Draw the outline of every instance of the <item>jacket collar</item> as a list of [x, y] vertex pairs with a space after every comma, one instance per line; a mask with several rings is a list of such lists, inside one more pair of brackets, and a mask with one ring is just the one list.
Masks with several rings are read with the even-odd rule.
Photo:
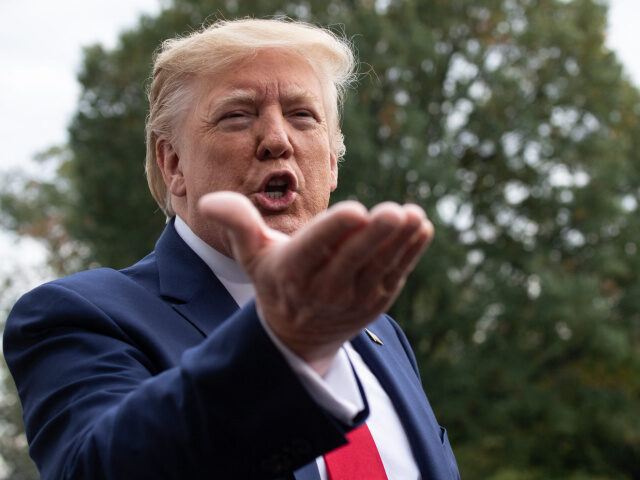
[[210, 269], [191, 248], [189, 248], [176, 231], [174, 225], [175, 219], [172, 217], [156, 244], [155, 252], [158, 269], [160, 295], [171, 304], [174, 309], [206, 336], [237, 310], [238, 306], [230, 295]]

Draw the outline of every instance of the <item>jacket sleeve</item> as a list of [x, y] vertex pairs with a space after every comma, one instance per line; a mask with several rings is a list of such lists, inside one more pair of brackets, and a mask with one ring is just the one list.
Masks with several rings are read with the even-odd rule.
[[261, 327], [252, 303], [229, 318], [209, 336], [184, 352], [173, 367], [162, 370], [151, 349], [113, 318], [128, 307], [113, 299], [113, 312], [104, 308], [105, 301], [95, 302], [59, 283], [51, 283], [38, 288], [23, 297], [11, 312], [4, 334], [5, 357], [16, 382], [23, 403], [25, 426], [32, 456], [39, 468], [42, 480], [77, 479], [109, 480], [146, 479], [268, 479], [277, 478], [311, 461], [317, 456], [344, 443], [345, 427], [330, 416], [312, 400]]

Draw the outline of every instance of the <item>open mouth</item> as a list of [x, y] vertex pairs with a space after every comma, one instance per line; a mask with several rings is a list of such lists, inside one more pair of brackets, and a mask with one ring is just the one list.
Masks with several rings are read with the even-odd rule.
[[274, 172], [266, 178], [263, 184], [255, 198], [264, 211], [281, 211], [289, 207], [294, 201], [296, 197], [296, 192], [298, 187], [296, 178], [290, 171], [282, 170], [278, 172]]
[[269, 180], [265, 186], [264, 190], [264, 194], [267, 198], [274, 199], [278, 199], [284, 197], [286, 193], [289, 188], [289, 180], [288, 176], [284, 175], [275, 177]]

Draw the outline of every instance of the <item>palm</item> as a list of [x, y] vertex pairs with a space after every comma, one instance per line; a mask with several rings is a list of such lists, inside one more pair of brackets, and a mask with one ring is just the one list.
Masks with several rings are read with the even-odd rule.
[[200, 202], [201, 210], [222, 227], [231, 252], [253, 282], [256, 290], [256, 302], [265, 319], [276, 335], [293, 351], [312, 364], [326, 365], [341, 345], [388, 308], [401, 290], [407, 275], [431, 239], [433, 230], [423, 211], [414, 205], [401, 206], [389, 203], [380, 204], [369, 212], [357, 202], [341, 202], [317, 217], [291, 237], [269, 228], [249, 201], [242, 195], [231, 192], [217, 192], [206, 196]]

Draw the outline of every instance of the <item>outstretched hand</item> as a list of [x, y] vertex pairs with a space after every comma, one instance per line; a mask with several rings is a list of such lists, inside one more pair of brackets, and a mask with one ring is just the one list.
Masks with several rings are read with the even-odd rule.
[[256, 303], [270, 327], [280, 340], [321, 374], [326, 371], [340, 346], [391, 306], [403, 287], [407, 276], [433, 237], [433, 227], [420, 207], [410, 204], [402, 206], [390, 202], [379, 204], [370, 211], [357, 202], [342, 202], [333, 206], [290, 237], [268, 227], [257, 210], [245, 196], [232, 192], [216, 192], [203, 196], [198, 207], [213, 221], [222, 226], [235, 259], [251, 278], [256, 291]]

